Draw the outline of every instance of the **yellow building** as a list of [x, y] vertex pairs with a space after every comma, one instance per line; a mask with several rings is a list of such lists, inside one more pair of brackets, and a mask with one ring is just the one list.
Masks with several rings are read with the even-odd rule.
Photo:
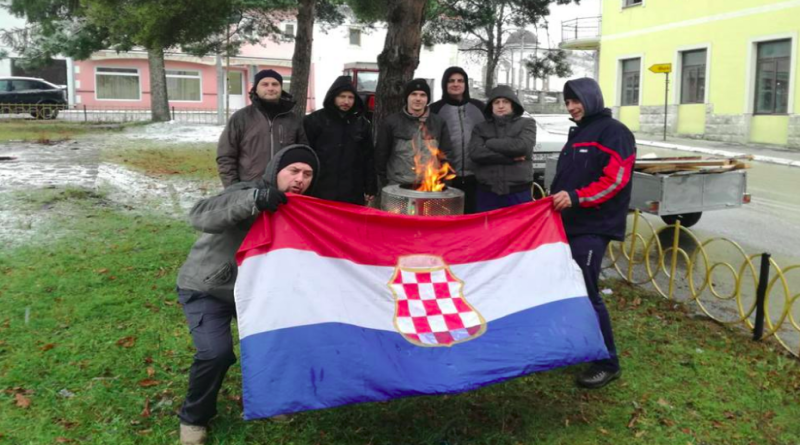
[[665, 102], [665, 74], [656, 74], [647, 69], [654, 64], [673, 64], [667, 98], [667, 134], [743, 143], [756, 142], [800, 148], [800, 90], [797, 79], [798, 54], [798, 32], [800, 28], [800, 0], [602, 0], [602, 25], [598, 36], [575, 33], [574, 40], [565, 32], [564, 49], [599, 49], [599, 80], [607, 104], [618, 118], [635, 131], [660, 134], [663, 130]]

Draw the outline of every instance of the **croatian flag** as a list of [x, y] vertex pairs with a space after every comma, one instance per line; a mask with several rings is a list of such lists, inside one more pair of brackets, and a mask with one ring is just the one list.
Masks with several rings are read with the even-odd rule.
[[252, 419], [361, 402], [386, 400], [405, 396], [455, 393], [539, 371], [608, 357], [596, 316], [586, 292], [580, 268], [573, 262], [560, 218], [549, 199], [481, 214], [452, 217], [420, 217], [396, 215], [368, 208], [294, 195], [276, 214], [261, 213], [238, 252], [239, 272], [235, 290], [240, 337], [245, 419]]

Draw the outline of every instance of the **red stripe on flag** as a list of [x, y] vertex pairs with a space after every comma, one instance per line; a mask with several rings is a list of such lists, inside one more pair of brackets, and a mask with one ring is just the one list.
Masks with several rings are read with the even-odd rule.
[[514, 253], [532, 250], [541, 245], [567, 241], [559, 213], [553, 210], [550, 198], [484, 213], [454, 217], [421, 217], [397, 215], [364, 207], [290, 194], [289, 203], [280, 207], [275, 214], [262, 213], [253, 225], [236, 255], [239, 265], [246, 258], [280, 249], [295, 249], [315, 252], [323, 257], [342, 258], [359, 264], [396, 267], [399, 256], [427, 254], [442, 257], [447, 264], [462, 264], [501, 258]]

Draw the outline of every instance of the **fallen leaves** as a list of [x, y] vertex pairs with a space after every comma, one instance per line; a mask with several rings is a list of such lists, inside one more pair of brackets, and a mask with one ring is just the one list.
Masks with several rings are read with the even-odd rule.
[[157, 380], [151, 378], [147, 378], [140, 381], [138, 383], [139, 386], [145, 388], [155, 386], [161, 383]]
[[30, 407], [31, 403], [30, 399], [26, 397], [21, 393], [20, 394], [19, 392], [15, 394], [15, 402], [16, 406], [21, 408], [26, 409]]
[[145, 404], [140, 416], [145, 418], [150, 417], [151, 413], [150, 406], [150, 400], [148, 397], [145, 401]]
[[128, 348], [130, 348], [134, 346], [136, 341], [136, 337], [134, 336], [127, 336], [117, 340], [116, 344], [121, 347]]
[[39, 349], [44, 352], [48, 351], [54, 348], [57, 345], [54, 343], [49, 343], [40, 347]]

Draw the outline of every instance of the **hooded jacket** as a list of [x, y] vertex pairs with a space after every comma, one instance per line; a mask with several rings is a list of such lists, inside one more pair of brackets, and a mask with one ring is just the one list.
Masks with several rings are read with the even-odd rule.
[[[216, 196], [204, 199], [195, 204], [189, 214], [190, 223], [197, 230], [203, 233], [193, 245], [185, 262], [179, 270], [177, 284], [179, 288], [204, 292], [226, 302], [234, 303], [233, 290], [237, 275], [237, 266], [235, 255], [260, 211], [256, 207], [256, 194], [258, 189], [277, 184], [278, 166], [281, 158], [290, 148], [301, 147], [313, 152], [310, 147], [302, 145], [291, 145], [277, 152], [267, 166], [263, 177], [251, 182], [240, 182], [232, 185]], [[314, 171], [314, 176], [306, 194], [314, 189], [318, 171]]]
[[[469, 93], [469, 78], [466, 72], [460, 67], [450, 67], [444, 71], [441, 83], [443, 94], [441, 100], [435, 102], [430, 106], [431, 112], [440, 116], [445, 120], [451, 140], [452, 154], [448, 160], [459, 178], [474, 175], [474, 164], [469, 155], [468, 150], [473, 128], [477, 124], [485, 120], [483, 113], [485, 106], [482, 102], [476, 99], [471, 99]], [[460, 101], [449, 96], [447, 92], [448, 79], [455, 73], [461, 74], [465, 81], [465, 89], [463, 97]]]
[[632, 176], [636, 153], [635, 137], [625, 125], [611, 117], [611, 110], [605, 108], [601, 90], [597, 82], [589, 78], [567, 81], [564, 90], [571, 89], [584, 107], [584, 115], [575, 127], [570, 128], [568, 140], [559, 157], [556, 173], [550, 188], [552, 194], [562, 191], [569, 192], [573, 207], [562, 211], [562, 220], [568, 236], [591, 234], [606, 236], [615, 240], [623, 240], [625, 233], [626, 220], [632, 189]]
[[[219, 140], [216, 160], [221, 181], [224, 187], [243, 181], [254, 181], [262, 176], [268, 163], [281, 148], [294, 144], [308, 144], [301, 122], [292, 112], [296, 104], [291, 95], [284, 91], [277, 105], [266, 104], [256, 95], [254, 86], [250, 93], [252, 103], [234, 113], [229, 120]], [[275, 114], [270, 120], [269, 114]]]
[[[305, 117], [303, 124], [310, 145], [319, 157], [321, 169], [314, 195], [318, 198], [364, 205], [364, 194], [375, 195], [377, 191], [377, 182], [374, 163], [374, 151], [371, 134], [371, 124], [363, 115], [365, 106], [352, 84], [349, 76], [340, 76], [329, 89], [323, 102], [324, 108], [316, 111]], [[335, 105], [335, 98], [344, 91], [353, 93], [355, 101], [353, 107], [344, 114]]]
[[452, 152], [448, 130], [444, 120], [435, 114], [431, 113], [429, 107], [421, 117], [410, 115], [405, 107], [401, 111], [388, 116], [384, 121], [378, 134], [375, 156], [375, 166], [377, 174], [383, 183], [408, 185], [415, 183], [417, 179], [414, 169], [414, 153], [420, 154], [423, 164], [431, 157], [425, 145], [436, 147], [442, 151], [447, 159], [451, 158]]
[[[514, 193], [530, 189], [533, 179], [532, 151], [536, 141], [536, 124], [533, 119], [523, 118], [524, 108], [510, 87], [503, 85], [493, 89], [484, 110], [486, 121], [477, 124], [474, 128], [469, 147], [470, 158], [476, 163], [475, 174], [479, 187], [499, 195]], [[492, 101], [501, 97], [512, 101], [513, 114], [509, 116], [495, 116], [492, 112]], [[524, 155], [525, 160], [514, 160]]]

